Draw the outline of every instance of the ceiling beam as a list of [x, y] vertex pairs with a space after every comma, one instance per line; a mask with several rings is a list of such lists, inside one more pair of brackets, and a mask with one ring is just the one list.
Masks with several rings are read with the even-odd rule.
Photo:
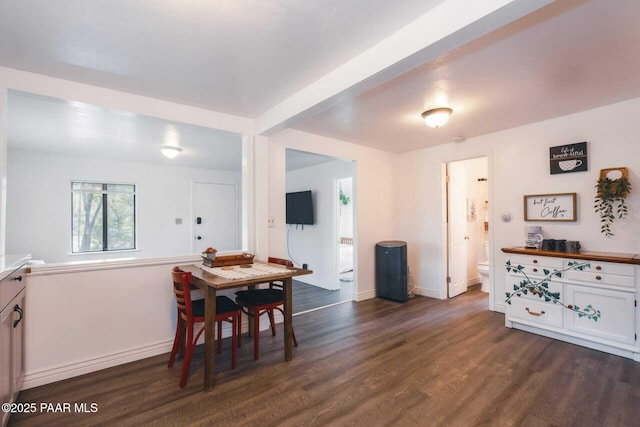
[[256, 133], [269, 136], [280, 130], [294, 126], [297, 122], [313, 116], [341, 102], [352, 98], [405, 73], [418, 66], [434, 60], [452, 50], [516, 20], [554, 1], [555, 0], [485, 0], [481, 1], [455, 0], [445, 0], [434, 8], [411, 23], [366, 51], [355, 57], [297, 93], [266, 111], [256, 119]]

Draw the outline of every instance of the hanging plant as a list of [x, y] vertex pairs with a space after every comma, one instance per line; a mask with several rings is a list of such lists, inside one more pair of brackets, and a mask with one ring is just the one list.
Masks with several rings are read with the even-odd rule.
[[350, 197], [346, 196], [340, 188], [339, 197], [342, 204], [342, 205], [346, 206], [348, 205], [350, 201]]
[[[617, 168], [615, 169], [607, 169], [602, 171], [596, 186], [597, 192], [594, 205], [595, 212], [599, 214], [601, 219], [601, 232], [607, 237], [611, 237], [614, 235], [611, 229], [613, 222], [616, 218], [621, 219], [625, 218], [629, 212], [625, 200], [631, 189], [631, 186], [628, 177], [628, 173], [626, 168]], [[619, 170], [623, 176], [616, 179], [611, 179], [606, 175], [613, 170]]]

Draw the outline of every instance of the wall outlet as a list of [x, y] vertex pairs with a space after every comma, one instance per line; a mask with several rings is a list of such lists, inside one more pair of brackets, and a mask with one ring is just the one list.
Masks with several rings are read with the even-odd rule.
[[276, 223], [275, 218], [276, 217], [270, 216], [268, 220], [268, 226], [272, 228], [276, 227]]
[[175, 218], [175, 224], [177, 225], [181, 225], [182, 223], [182, 218]]

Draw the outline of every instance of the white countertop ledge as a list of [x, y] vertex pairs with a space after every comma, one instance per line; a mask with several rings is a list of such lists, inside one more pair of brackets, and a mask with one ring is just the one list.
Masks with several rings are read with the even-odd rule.
[[14, 271], [24, 265], [31, 258], [31, 254], [7, 254], [0, 256], [0, 280], [4, 279]]
[[194, 263], [202, 261], [200, 254], [193, 254], [175, 257], [141, 259], [131, 258], [123, 258], [72, 262], [51, 264], [35, 264], [30, 266], [31, 269], [30, 276], [40, 276], [58, 274], [64, 274], [78, 272], [94, 271], [116, 269], [130, 268], [161, 265], [174, 265]]

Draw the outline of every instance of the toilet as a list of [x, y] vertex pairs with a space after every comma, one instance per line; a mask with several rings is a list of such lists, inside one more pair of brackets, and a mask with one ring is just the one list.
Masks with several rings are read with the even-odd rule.
[[483, 243], [485, 255], [487, 260], [485, 261], [478, 262], [477, 268], [479, 273], [481, 277], [481, 291], [485, 292], [489, 292], [490, 267], [489, 262], [489, 254], [488, 241], [484, 241]]

